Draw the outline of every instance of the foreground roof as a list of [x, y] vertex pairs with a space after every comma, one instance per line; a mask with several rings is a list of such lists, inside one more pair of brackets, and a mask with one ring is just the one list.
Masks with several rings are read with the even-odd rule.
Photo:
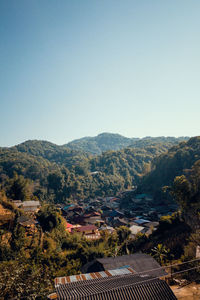
[[132, 274], [130, 275], [121, 275], [103, 278], [94, 279], [90, 280], [74, 282], [57, 286], [56, 291], [58, 299], [63, 300], [71, 299], [104, 300], [123, 300], [128, 299], [139, 300], [137, 299], [146, 300], [173, 300], [177, 299], [170, 288], [165, 281], [158, 279], [153, 278], [149, 276], [140, 276]]
[[113, 276], [122, 275], [132, 274], [136, 274], [133, 269], [129, 268], [120, 268], [122, 269], [109, 270], [98, 272], [90, 273], [75, 275], [67, 276], [63, 277], [59, 277], [55, 278], [55, 287], [57, 287], [60, 285], [61, 285], [74, 282], [83, 281], [100, 278], [104, 278]]

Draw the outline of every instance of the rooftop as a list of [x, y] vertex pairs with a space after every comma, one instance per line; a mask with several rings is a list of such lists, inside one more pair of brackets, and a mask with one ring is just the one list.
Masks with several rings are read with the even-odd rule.
[[118, 299], [119, 300], [132, 299], [136, 300], [141, 299], [171, 300], [175, 300], [176, 298], [172, 291], [169, 287], [165, 281], [153, 278], [149, 276], [140, 276], [132, 274], [123, 275], [125, 274], [108, 277], [98, 278], [92, 280], [88, 280], [72, 282], [66, 284], [62, 284], [56, 287], [56, 291], [59, 299], [71, 299], [104, 300], [114, 300]]
[[[92, 261], [86, 264], [82, 267], [82, 272], [85, 273], [92, 272], [96, 272], [106, 270], [111, 270], [120, 268], [128, 265], [137, 273], [143, 272], [143, 275], [147, 275], [151, 276], [158, 277], [166, 276], [167, 274], [160, 266], [154, 258], [149, 255], [141, 253], [135, 253], [135, 254], [119, 256], [115, 257], [99, 258]], [[153, 270], [151, 271], [148, 270]]]
[[59, 277], [55, 278], [55, 286], [57, 287], [60, 285], [75, 282], [82, 281], [91, 280], [99, 278], [111, 277], [112, 276], [123, 275], [135, 273], [132, 268], [119, 268], [121, 269], [103, 271], [99, 272], [89, 273], [84, 274], [67, 276], [63, 277]]
[[79, 232], [83, 232], [93, 230], [97, 230], [97, 227], [94, 225], [89, 225], [85, 226], [78, 227], [75, 229]]

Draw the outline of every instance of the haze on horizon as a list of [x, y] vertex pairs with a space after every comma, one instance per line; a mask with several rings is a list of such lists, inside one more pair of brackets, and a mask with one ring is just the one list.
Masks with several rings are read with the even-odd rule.
[[113, 132], [129, 137], [162, 136], [194, 136], [200, 134], [199, 112], [200, 108], [200, 87], [199, 83], [200, 67], [199, 55], [200, 51], [200, 2], [196, 0], [155, 1], [117, 0], [92, 0], [78, 1], [63, 0], [57, 1], [23, 0], [13, 1], [1, 0], [0, 5], [0, 105], [1, 119], [0, 146], [11, 146], [30, 139], [39, 139], [61, 144], [86, 136], [94, 136], [103, 132]]

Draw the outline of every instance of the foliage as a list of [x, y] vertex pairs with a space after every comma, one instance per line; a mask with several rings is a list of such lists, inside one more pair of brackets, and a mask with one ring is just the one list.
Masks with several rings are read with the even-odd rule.
[[159, 199], [160, 198], [164, 199], [169, 198], [169, 193], [163, 193], [162, 188], [165, 186], [172, 186], [175, 177], [184, 175], [185, 170], [191, 169], [194, 163], [200, 159], [200, 137], [193, 137], [189, 141], [180, 143], [180, 144], [171, 148], [167, 152], [155, 157], [152, 161], [152, 171], [143, 178], [138, 188], [138, 192], [142, 190], [144, 192], [152, 194], [155, 198]]
[[167, 247], [162, 244], [159, 244], [151, 250], [152, 252], [152, 256], [157, 260], [160, 265], [164, 265], [168, 261], [170, 250], [166, 248]]
[[32, 195], [32, 193], [31, 188], [32, 188], [30, 180], [26, 179], [21, 175], [18, 175], [15, 171], [13, 177], [10, 181], [9, 183], [8, 194], [10, 198], [14, 200], [18, 200], [20, 199], [21, 201], [30, 200]]
[[118, 227], [116, 231], [117, 231], [118, 239], [120, 244], [126, 241], [131, 233], [130, 229], [128, 227], [124, 226], [119, 226], [121, 227]]
[[40, 266], [31, 265], [29, 261], [24, 259], [20, 259], [19, 261], [11, 261], [0, 264], [0, 299], [16, 300], [19, 299], [23, 300], [42, 299], [46, 299], [46, 295], [50, 292], [51, 284], [50, 277], [48, 273], [46, 268], [40, 265]]
[[118, 134], [106, 133], [102, 133], [95, 137], [85, 137], [71, 142], [65, 145], [74, 150], [81, 150], [89, 153], [96, 154], [101, 154], [106, 151], [115, 150], [120, 150], [127, 147], [132, 148], [140, 148], [149, 147], [157, 145], [163, 145], [166, 150], [175, 144], [188, 139], [185, 137], [180, 138], [168, 137], [158, 137], [156, 138], [148, 137], [140, 139], [138, 138], [128, 138]]
[[[28, 200], [35, 196], [42, 201], [46, 201], [54, 203], [64, 203], [70, 199], [77, 199], [101, 196], [111, 196], [122, 190], [130, 188], [138, 183], [142, 175], [146, 174], [151, 168], [151, 160], [168, 148], [168, 142], [166, 144], [155, 143], [153, 145], [149, 142], [134, 148], [127, 148], [116, 151], [107, 151], [98, 156], [94, 156], [75, 150], [70, 149], [65, 146], [60, 146], [44, 141], [34, 141], [28, 141], [14, 147], [8, 148], [0, 148], [0, 184], [6, 189], [8, 197], [15, 199]], [[104, 139], [102, 136], [100, 140], [100, 146]]]
[[63, 224], [63, 220], [58, 211], [50, 205], [44, 204], [38, 213], [37, 216], [41, 226], [31, 237], [27, 236], [23, 227], [17, 221], [18, 211], [15, 211], [15, 219], [11, 228], [4, 228], [1, 235], [11, 232], [11, 236], [5, 245], [2, 239], [0, 242], [0, 273], [1, 271], [0, 281], [1, 297], [7, 299], [46, 299], [45, 297], [53, 288], [53, 279], [57, 276], [63, 276], [76, 274], [80, 273], [81, 266], [86, 263], [98, 257], [111, 256], [116, 255], [116, 249], [119, 249], [118, 254], [122, 254], [126, 253], [126, 244], [130, 234], [129, 229], [123, 226], [118, 228], [117, 232], [112, 234], [104, 233], [100, 239], [95, 241], [88, 241], [78, 233], [72, 235], [65, 231]]
[[[51, 231], [56, 228], [58, 228], [61, 224], [62, 222], [60, 214], [56, 208], [54, 206], [50, 205], [46, 204], [48, 205], [44, 205], [41, 209], [37, 214], [37, 218], [41, 226], [43, 231]], [[64, 231], [64, 228], [63, 229]]]

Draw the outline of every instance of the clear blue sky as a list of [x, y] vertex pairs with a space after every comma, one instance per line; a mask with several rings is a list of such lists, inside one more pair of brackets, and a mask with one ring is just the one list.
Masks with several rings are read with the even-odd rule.
[[192, 136], [200, 134], [200, 4], [199, 0], [91, 0], [0, 0], [0, 146], [10, 146], [31, 139], [39, 139], [48, 140], [57, 144], [63, 144], [71, 140], [85, 136], [93, 136], [102, 132], [119, 133], [129, 137], [158, 136]]

